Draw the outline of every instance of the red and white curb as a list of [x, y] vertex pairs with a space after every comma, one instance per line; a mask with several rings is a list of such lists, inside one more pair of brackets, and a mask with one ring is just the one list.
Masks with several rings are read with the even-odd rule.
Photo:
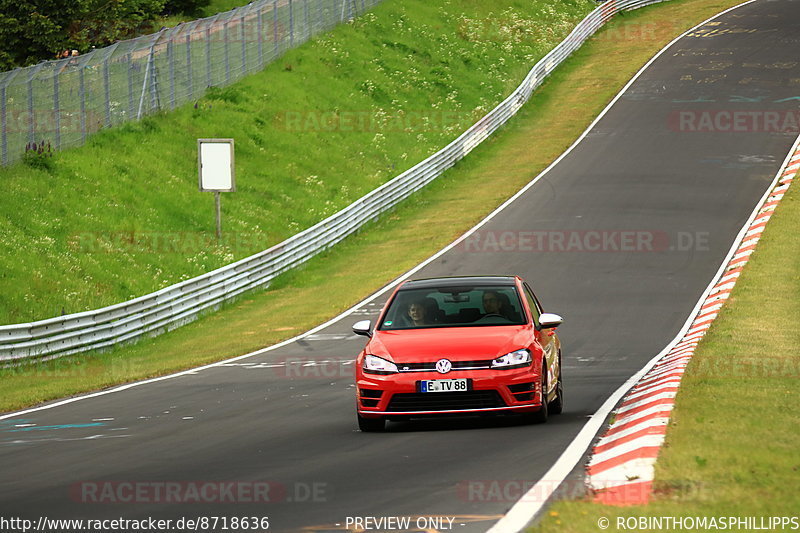
[[612, 505], [631, 505], [648, 503], [652, 490], [655, 462], [666, 435], [666, 431], [682, 376], [696, 348], [730, 295], [737, 280], [760, 238], [768, 221], [800, 169], [800, 149], [795, 144], [795, 151], [788, 159], [774, 186], [744, 234], [741, 242], [698, 311], [691, 325], [683, 337], [629, 392], [614, 413], [613, 421], [594, 447], [587, 469], [587, 481], [594, 494], [595, 501]]

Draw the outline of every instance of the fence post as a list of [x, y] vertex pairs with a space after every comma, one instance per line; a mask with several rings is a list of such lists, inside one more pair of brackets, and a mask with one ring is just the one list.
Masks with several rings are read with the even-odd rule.
[[35, 143], [35, 117], [34, 113], [33, 92], [32, 84], [33, 76], [29, 76], [27, 81], [28, 111], [28, 131], [29, 143]]
[[0, 124], [2, 135], [2, 147], [1, 151], [2, 155], [2, 164], [5, 165], [8, 163], [7, 154], [7, 121], [6, 108], [7, 104], [6, 99], [6, 88], [4, 84], [0, 89]]
[[206, 27], [206, 58], [207, 80], [207, 87], [212, 87], [212, 71], [211, 48], [211, 44], [210, 23]]
[[110, 93], [110, 84], [109, 65], [109, 61], [107, 57], [103, 63], [104, 92], [105, 101], [106, 121], [106, 127], [110, 127], [111, 125]]
[[258, 59], [259, 69], [263, 68], [264, 63], [263, 54], [263, 10], [259, 8], [257, 19], [257, 27], [258, 37], [257, 41], [258, 51]]
[[156, 68], [155, 57], [155, 43], [151, 48], [149, 59], [150, 81], [149, 85], [150, 89], [151, 103], [150, 110], [161, 110], [159, 90], [160, 90], [158, 78], [158, 72]]
[[242, 44], [241, 43], [242, 65], [242, 71], [239, 77], [243, 77], [247, 71], [246, 58], [246, 38], [245, 25], [246, 23], [244, 15], [242, 15], [241, 20], [241, 30], [240, 32]]
[[228, 22], [226, 21], [223, 27], [224, 38], [225, 76], [226, 84], [230, 83], [230, 66], [229, 49], [228, 26]]
[[273, 31], [274, 51], [274, 55], [273, 60], [277, 58], [279, 50], [278, 49], [278, 45], [279, 41], [278, 36], [278, 23], [277, 4], [277, 0], [273, 0], [273, 8], [272, 6], [273, 14]]
[[186, 55], [187, 73], [188, 95], [189, 100], [193, 99], [193, 77], [192, 73], [191, 52], [191, 34], [188, 32], [185, 39], [186, 43]]
[[53, 78], [53, 95], [54, 109], [55, 131], [55, 143], [56, 149], [60, 149], [61, 141], [60, 106], [59, 93], [59, 79], [60, 73], [56, 71]]
[[85, 81], [85, 68], [83, 65], [79, 71], [79, 87], [80, 109], [81, 133], [81, 141], [84, 145], [87, 136], [86, 113], [86, 104]]
[[133, 88], [134, 90], [133, 75], [133, 67], [132, 52], [127, 53], [128, 70], [128, 113], [129, 121], [134, 116], [135, 110], [135, 102]]
[[293, 0], [288, 0], [289, 10], [289, 25], [290, 45], [292, 49], [294, 41], [294, 31], [293, 8]]
[[303, 0], [304, 20], [306, 40], [309, 40], [311, 37], [311, 30], [309, 20], [308, 0]]
[[170, 109], [174, 111], [176, 103], [175, 90], [175, 63], [173, 45], [173, 40], [171, 36], [167, 44], [167, 51], [169, 68], [170, 84]]

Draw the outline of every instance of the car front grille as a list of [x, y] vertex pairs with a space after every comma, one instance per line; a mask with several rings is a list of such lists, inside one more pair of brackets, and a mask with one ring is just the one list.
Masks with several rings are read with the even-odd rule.
[[[451, 361], [453, 371], [458, 370], [472, 370], [487, 369], [491, 368], [491, 359], [487, 360], [461, 361]], [[413, 363], [403, 363], [397, 365], [399, 372], [436, 372], [436, 361], [431, 362]]]
[[506, 407], [505, 403], [496, 390], [472, 390], [474, 391], [430, 393], [400, 393], [393, 396], [386, 411], [395, 412], [436, 411], [492, 408]]

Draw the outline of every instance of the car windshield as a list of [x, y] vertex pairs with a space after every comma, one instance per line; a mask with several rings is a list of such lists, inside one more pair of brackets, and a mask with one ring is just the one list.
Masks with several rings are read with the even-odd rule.
[[400, 290], [394, 297], [378, 329], [383, 330], [476, 326], [522, 325], [526, 322], [518, 293], [515, 286], [475, 286], [473, 287], [450, 287]]

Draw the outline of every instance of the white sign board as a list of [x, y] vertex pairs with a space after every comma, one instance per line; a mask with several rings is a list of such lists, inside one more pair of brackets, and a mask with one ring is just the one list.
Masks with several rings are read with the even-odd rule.
[[234, 139], [198, 139], [198, 151], [199, 185], [200, 191], [235, 192], [234, 153]]

